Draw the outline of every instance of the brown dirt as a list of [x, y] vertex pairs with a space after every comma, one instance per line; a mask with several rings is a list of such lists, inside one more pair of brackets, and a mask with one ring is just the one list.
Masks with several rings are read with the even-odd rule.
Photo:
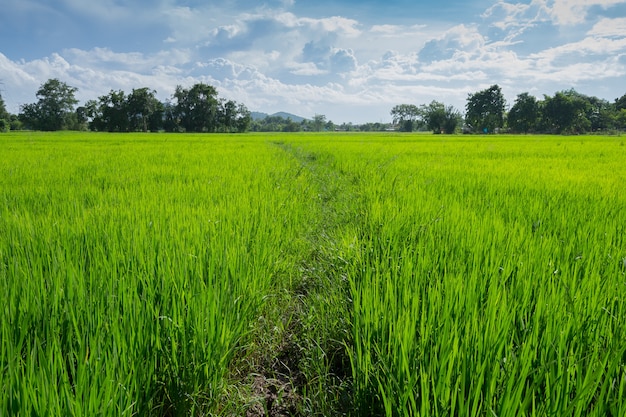
[[256, 400], [246, 412], [246, 417], [281, 417], [296, 416], [300, 415], [298, 410], [301, 399], [289, 382], [278, 380], [280, 379], [270, 379], [260, 375], [255, 377], [252, 386], [253, 395]]

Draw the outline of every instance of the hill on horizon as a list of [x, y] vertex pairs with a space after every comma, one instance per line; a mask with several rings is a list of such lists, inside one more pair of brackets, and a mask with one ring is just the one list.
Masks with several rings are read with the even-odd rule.
[[299, 116], [286, 112], [282, 112], [278, 112], [271, 114], [260, 112], [251, 112], [251, 116], [253, 120], [261, 120], [267, 117], [281, 117], [284, 119], [290, 119], [298, 124], [304, 120], [308, 120], [306, 118]]

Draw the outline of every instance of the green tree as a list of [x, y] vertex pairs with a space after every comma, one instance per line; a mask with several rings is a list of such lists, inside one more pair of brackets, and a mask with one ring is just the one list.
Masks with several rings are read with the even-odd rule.
[[50, 79], [40, 87], [36, 94], [39, 102], [22, 106], [21, 119], [24, 123], [33, 129], [47, 131], [53, 131], [67, 129], [75, 122], [74, 111], [74, 107], [78, 102], [75, 98], [75, 94], [78, 90], [57, 79]]
[[482, 90], [473, 94], [469, 94], [466, 105], [466, 121], [475, 131], [492, 133], [498, 128], [502, 128], [504, 124], [504, 119], [506, 102], [499, 86], [493, 85], [487, 89]]
[[543, 119], [546, 129], [552, 132], [561, 134], [562, 133], [572, 134], [585, 132], [591, 130], [591, 123], [587, 116], [591, 111], [589, 102], [579, 94], [572, 90], [568, 90], [555, 93], [554, 97], [544, 96], [544, 100], [542, 108], [542, 113]]
[[314, 131], [319, 132], [323, 130], [326, 124], [326, 116], [322, 114], [315, 114], [312, 124], [312, 127]]
[[297, 132], [301, 130], [301, 125], [295, 122], [289, 118], [288, 117], [285, 123], [282, 128], [283, 133], [284, 132]]
[[180, 124], [179, 117], [177, 113], [176, 106], [171, 100], [167, 100], [163, 106], [164, 115], [163, 116], [163, 127], [166, 132], [182, 132], [183, 130]]
[[614, 126], [618, 129], [626, 129], [626, 93], [619, 98], [617, 98], [613, 104], [614, 111], [613, 116], [613, 122]]
[[616, 113], [615, 118], [615, 124], [618, 129], [626, 129], [626, 108], [622, 108]]
[[10, 130], [10, 114], [7, 112], [4, 101], [0, 93], [0, 132], [5, 132], [9, 130]]
[[400, 126], [400, 131], [411, 132], [418, 127], [422, 123], [420, 109], [416, 105], [410, 104], [402, 104], [394, 106], [391, 110], [390, 113], [392, 117], [393, 123]]
[[173, 97], [176, 101], [174, 109], [174, 114], [180, 129], [189, 132], [216, 132], [218, 125], [219, 104], [217, 90], [212, 86], [202, 83], [197, 83], [189, 89], [182, 88], [181, 86], [177, 86]]
[[116, 91], [110, 90], [109, 94], [99, 97], [98, 108], [92, 124], [100, 131], [119, 132], [128, 132], [130, 127], [128, 104], [125, 92], [121, 90]]
[[96, 100], [89, 100], [84, 104], [85, 114], [87, 121], [89, 130], [96, 131], [102, 131], [106, 130], [102, 123], [102, 115], [100, 109], [99, 102]]
[[329, 131], [333, 131], [335, 130], [335, 126], [334, 122], [331, 121], [333, 120], [328, 120], [325, 124], [325, 130]]
[[616, 111], [618, 112], [623, 109], [626, 109], [626, 94], [625, 94], [619, 98], [615, 99], [615, 101], [614, 106]]
[[373, 122], [367, 122], [369, 123], [362, 124], [359, 129], [361, 131], [383, 131], [390, 128], [389, 124], [377, 122], [371, 123]]
[[587, 102], [586, 111], [587, 109], [586, 117], [589, 121], [591, 131], [601, 131], [614, 127], [615, 108], [611, 103], [606, 100], [593, 96], [580, 95], [581, 99]]
[[437, 134], [442, 133], [453, 134], [460, 123], [461, 123], [462, 117], [459, 111], [452, 106], [445, 106], [445, 104], [437, 101], [433, 101], [429, 104], [420, 106], [419, 111], [420, 116], [427, 128]]
[[539, 103], [535, 97], [526, 92], [525, 92], [518, 95], [513, 106], [509, 111], [507, 120], [509, 128], [513, 131], [519, 133], [529, 133], [537, 130], [540, 117], [540, 110]]
[[23, 124], [20, 120], [18, 116], [18, 115], [11, 114], [9, 119], [10, 127], [11, 130], [19, 130], [23, 129]]
[[232, 100], [220, 99], [219, 102], [217, 131], [228, 133], [242, 133], [248, 130], [252, 120], [251, 115], [245, 105], [236, 102]]
[[236, 125], [238, 112], [237, 103], [232, 100], [227, 100], [223, 98], [219, 100], [218, 123], [218, 130], [222, 132], [231, 132], [236, 131]]
[[157, 131], [160, 129], [162, 123], [158, 123], [160, 118], [162, 121], [162, 105], [156, 97], [156, 91], [145, 87], [144, 88], [134, 89], [126, 100], [126, 106], [129, 123], [129, 131], [140, 131], [147, 132], [148, 130]]
[[79, 130], [83, 131], [88, 129], [89, 116], [88, 115], [88, 110], [86, 106], [80, 106], [76, 108], [74, 117], [75, 119], [75, 126], [71, 129], [75, 130]]
[[5, 103], [3, 98], [1, 94], [0, 95], [0, 119], [8, 120], [10, 119], [10, 115], [6, 109]]
[[240, 102], [237, 106], [237, 115], [235, 123], [236, 131], [239, 133], [247, 132], [249, 128], [252, 121], [251, 113], [245, 105]]
[[[269, 116], [253, 121], [252, 120], [251, 116], [249, 116], [250, 120], [244, 131], [249, 129], [258, 132], [271, 132], [269, 131], [278, 132], [280, 131], [285, 132], [294, 132], [301, 131], [305, 125], [294, 121], [290, 118], [285, 118], [278, 116]], [[242, 103], [240, 106], [245, 107]], [[240, 114], [243, 114], [240, 110]], [[306, 121], [302, 122], [306, 124]], [[248, 115], [251, 113], [247, 112]]]

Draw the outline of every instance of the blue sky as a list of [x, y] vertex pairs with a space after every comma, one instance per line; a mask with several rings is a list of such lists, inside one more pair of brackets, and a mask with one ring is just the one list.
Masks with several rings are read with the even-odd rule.
[[163, 101], [171, 96], [177, 85], [190, 86], [199, 81], [216, 86], [221, 96], [244, 103], [250, 110], [267, 112], [286, 111], [307, 117], [322, 113], [335, 123], [389, 121], [392, 106], [403, 103], [426, 104], [435, 99], [464, 110], [466, 95], [499, 83], [510, 105], [518, 94], [526, 91], [538, 97], [571, 88], [612, 101], [626, 92], [626, 0], [453, 0], [447, 1], [379, 0], [274, 0], [263, 2], [247, 0], [202, 1], [198, 0], [3, 0], [0, 30], [0, 91], [10, 112], [17, 113], [21, 104], [36, 102], [36, 89], [49, 78], [57, 78], [78, 89], [77, 98], [82, 102], [119, 89], [129, 92], [140, 87], [154, 88]]

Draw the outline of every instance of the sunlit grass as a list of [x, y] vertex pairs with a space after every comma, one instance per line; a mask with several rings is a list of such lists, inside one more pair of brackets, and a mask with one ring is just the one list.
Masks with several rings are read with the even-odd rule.
[[615, 138], [490, 137], [408, 138], [400, 142], [383, 139], [362, 143], [357, 139], [320, 145], [302, 144], [308, 149], [319, 149], [334, 156], [336, 168], [358, 178], [362, 220], [358, 229], [346, 229], [343, 258], [351, 259], [349, 274], [353, 341], [348, 345], [355, 391], [355, 404], [363, 414], [410, 415], [618, 415], [625, 413], [626, 377], [626, 335], [623, 330], [626, 311], [625, 236], [626, 213], [624, 151]]
[[84, 137], [51, 135], [20, 136], [3, 143], [0, 182], [0, 292], [2, 296], [2, 347], [0, 353], [3, 415], [136, 415], [193, 414], [211, 409], [220, 395], [234, 349], [244, 343], [267, 295], [283, 287], [290, 276], [302, 236], [308, 228], [303, 211], [307, 204], [304, 181], [294, 177], [289, 156], [266, 145], [263, 140], [202, 136], [115, 136], [90, 134]]
[[301, 414], [333, 414], [407, 416], [625, 415], [626, 409], [626, 193], [626, 150], [620, 137], [462, 136], [375, 134], [168, 135], [24, 134], [0, 135], [0, 413], [10, 415], [161, 415], [243, 414], [255, 399], [240, 372], [255, 371], [273, 355], [295, 354]]

